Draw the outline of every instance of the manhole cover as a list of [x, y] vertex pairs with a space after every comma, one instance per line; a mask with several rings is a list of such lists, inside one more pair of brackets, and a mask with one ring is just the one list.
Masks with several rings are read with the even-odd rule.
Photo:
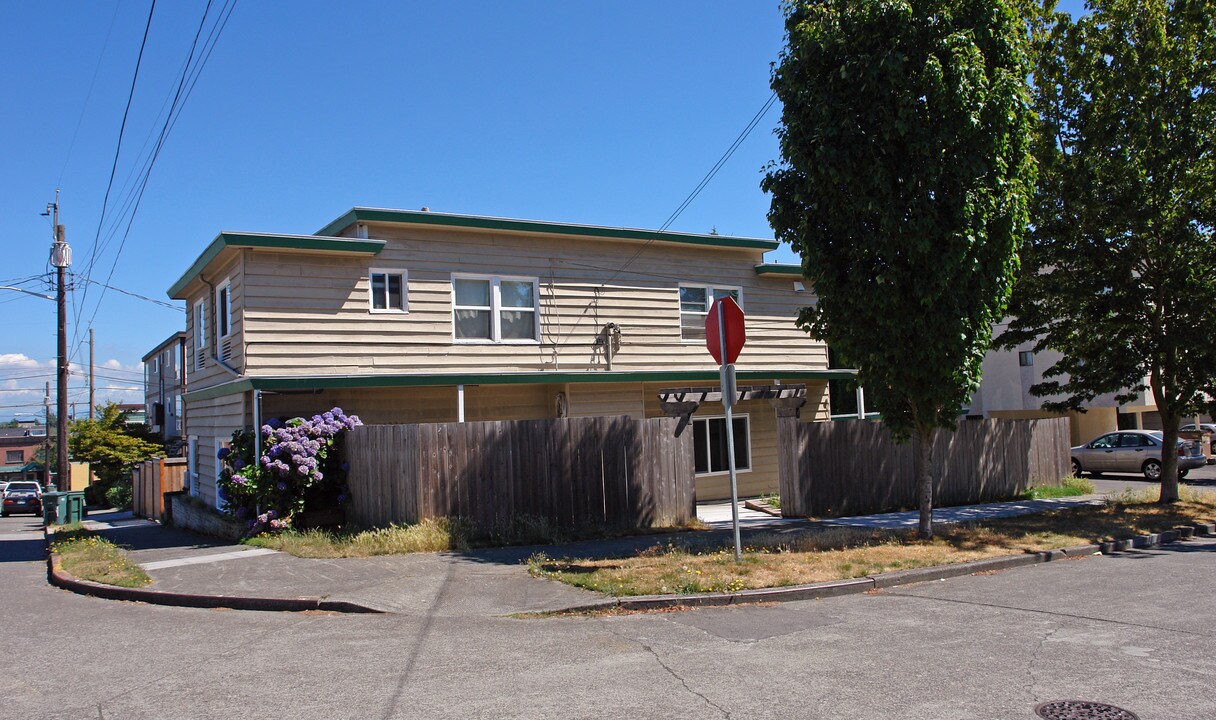
[[1115, 706], [1096, 702], [1072, 700], [1046, 702], [1036, 706], [1035, 713], [1046, 720], [1139, 720], [1138, 716], [1131, 712]]

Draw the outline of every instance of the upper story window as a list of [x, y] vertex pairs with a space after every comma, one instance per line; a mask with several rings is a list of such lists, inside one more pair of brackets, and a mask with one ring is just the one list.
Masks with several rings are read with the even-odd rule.
[[1034, 363], [1034, 353], [1031, 351], [1022, 351], [1018, 353], [1019, 361], [1019, 366], [1024, 367], [1032, 367]]
[[740, 288], [725, 286], [691, 285], [681, 285], [679, 289], [681, 318], [681, 339], [689, 341], [705, 341], [705, 322], [708, 311], [714, 299], [731, 296], [742, 306], [743, 302]]
[[5, 462], [8, 464], [24, 463], [24, 450], [6, 450], [6, 458]]
[[226, 280], [216, 288], [215, 308], [217, 327], [217, 336], [221, 339], [227, 338], [231, 333], [231, 280]]
[[454, 338], [458, 341], [517, 343], [535, 342], [539, 340], [539, 305], [538, 282], [537, 278], [453, 275], [453, 306]]
[[408, 301], [406, 292], [407, 273], [403, 270], [393, 270], [371, 269], [369, 273], [369, 311], [375, 313], [394, 312], [403, 313], [408, 311]]
[[193, 311], [194, 368], [199, 369], [205, 367], [207, 354], [206, 309], [205, 301], [200, 300], [194, 304]]

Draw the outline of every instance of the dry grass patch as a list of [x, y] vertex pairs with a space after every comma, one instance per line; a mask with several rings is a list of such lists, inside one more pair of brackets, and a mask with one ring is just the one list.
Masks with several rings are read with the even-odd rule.
[[[392, 525], [386, 528], [344, 532], [317, 530], [287, 530], [279, 534], [258, 536], [245, 540], [246, 544], [278, 550], [300, 557], [312, 558], [364, 557], [425, 552], [462, 551], [477, 547], [495, 547], [513, 545], [557, 544], [585, 538], [601, 538], [615, 536], [599, 528], [571, 529], [557, 526], [544, 517], [520, 516], [503, 526], [477, 529], [470, 521], [458, 518], [427, 519], [412, 525]], [[673, 528], [657, 528], [638, 530], [635, 534], [667, 533], [675, 531], [700, 530], [705, 527], [698, 519], [684, 526]]]
[[103, 584], [132, 588], [142, 587], [150, 583], [151, 579], [139, 565], [131, 561], [120, 547], [78, 526], [57, 531], [51, 549], [60, 556], [62, 570], [78, 578]]
[[462, 550], [467, 548], [466, 531], [460, 523], [442, 519], [429, 519], [412, 525], [394, 525], [389, 527], [350, 533], [337, 533], [320, 530], [288, 530], [279, 534], [258, 536], [247, 540], [247, 544], [279, 550], [299, 557], [316, 558], [367, 557], [382, 555]]
[[1104, 506], [1091, 506], [1026, 516], [993, 520], [980, 525], [937, 525], [937, 537], [926, 542], [916, 539], [914, 533], [842, 528], [816, 528], [793, 534], [769, 534], [749, 538], [742, 561], [735, 562], [732, 547], [699, 547], [688, 544], [657, 545], [633, 557], [597, 560], [558, 560], [536, 555], [528, 562], [532, 574], [615, 596], [720, 592], [795, 585], [861, 577], [883, 572], [965, 562], [978, 559], [1092, 543], [1158, 532], [1216, 516], [1216, 499], [1189, 492], [1180, 503], [1161, 507], [1138, 497], [1120, 497]]

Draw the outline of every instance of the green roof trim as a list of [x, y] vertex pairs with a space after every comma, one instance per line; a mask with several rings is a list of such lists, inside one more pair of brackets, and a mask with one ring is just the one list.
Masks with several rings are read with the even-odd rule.
[[219, 234], [190, 267], [168, 291], [169, 298], [179, 299], [178, 294], [212, 261], [226, 248], [252, 248], [377, 255], [387, 243], [383, 240], [317, 236], [251, 233], [241, 233], [224, 231]]
[[773, 240], [706, 234], [697, 234], [615, 227], [563, 223], [432, 212], [383, 209], [356, 207], [318, 231], [318, 235], [332, 235], [357, 222], [372, 222], [414, 224], [493, 230], [502, 230], [579, 236], [594, 238], [671, 242], [723, 248], [740, 248], [770, 251], [779, 248], [779, 243]]
[[779, 263], [762, 263], [754, 266], [755, 273], [760, 276], [783, 276], [804, 277], [803, 269], [801, 265]]
[[[440, 374], [389, 375], [385, 374], [282, 377], [248, 377], [183, 394], [184, 401], [192, 402], [228, 396], [256, 389], [271, 391], [291, 390], [479, 385], [636, 382], [670, 382], [677, 383], [715, 381], [719, 378], [718, 370], [690, 370], [686, 371], [582, 372], [551, 372], [547, 371], [504, 373]], [[737, 379], [742, 381], [773, 380], [855, 380], [856, 371], [848, 369], [824, 369], [820, 370], [737, 370]]]

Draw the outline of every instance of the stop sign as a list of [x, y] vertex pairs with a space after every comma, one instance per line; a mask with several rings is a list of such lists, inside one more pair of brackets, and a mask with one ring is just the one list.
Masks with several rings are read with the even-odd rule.
[[[715, 300], [710, 309], [705, 322], [707, 348], [719, 365], [735, 363], [745, 343], [744, 313], [732, 297], [727, 296]], [[723, 358], [721, 335], [724, 335], [725, 358]], [[721, 327], [725, 332], [720, 334], [719, 316], [721, 316]]]

